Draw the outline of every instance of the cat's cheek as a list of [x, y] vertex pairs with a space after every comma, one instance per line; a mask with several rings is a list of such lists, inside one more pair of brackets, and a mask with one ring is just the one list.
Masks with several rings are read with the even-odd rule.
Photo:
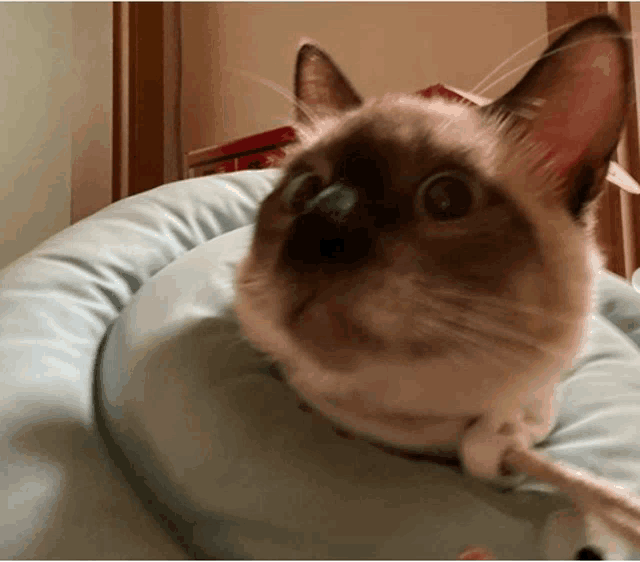
[[289, 214], [285, 214], [279, 211], [270, 214], [267, 222], [268, 226], [269, 233], [274, 232], [276, 233], [276, 238], [278, 238], [282, 235], [279, 233], [284, 233], [290, 228], [293, 221], [293, 216]]
[[269, 355], [274, 361], [278, 362], [289, 372], [296, 367], [291, 365], [291, 358], [295, 356], [295, 351], [280, 327], [275, 323], [270, 315], [265, 312], [265, 308], [258, 308], [246, 295], [237, 297], [234, 310], [244, 335], [256, 348]]
[[[236, 296], [234, 304], [234, 310], [244, 334], [257, 348], [274, 355], [274, 351], [278, 351], [278, 337], [268, 337], [278, 333], [275, 324], [277, 313], [276, 299], [272, 298], [275, 292], [269, 290], [270, 286], [268, 277], [257, 269], [250, 255], [236, 266]], [[279, 356], [283, 353], [275, 353]]]
[[240, 261], [236, 266], [236, 272], [235, 279], [236, 285], [241, 284], [246, 281], [248, 275], [249, 265], [249, 259], [250, 258], [246, 257]]
[[606, 268], [606, 264], [607, 260], [604, 254], [600, 248], [596, 245], [592, 244], [589, 250], [589, 254], [588, 258], [591, 271], [593, 275]]

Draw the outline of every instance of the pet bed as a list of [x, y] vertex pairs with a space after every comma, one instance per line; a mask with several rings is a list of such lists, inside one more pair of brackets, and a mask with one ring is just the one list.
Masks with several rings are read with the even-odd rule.
[[[474, 480], [449, 467], [392, 456], [362, 441], [344, 439], [323, 419], [299, 409], [293, 394], [272, 376], [269, 362], [243, 341], [231, 312], [234, 267], [248, 246], [259, 201], [276, 185], [278, 170], [240, 172], [179, 182], [118, 202], [58, 234], [0, 272], [0, 357], [2, 368], [2, 412], [0, 416], [3, 505], [0, 556], [7, 558], [167, 558], [200, 556], [234, 558], [453, 559], [477, 545], [499, 559], [573, 558], [598, 554], [605, 558], [637, 558], [639, 554], [575, 515], [568, 500], [533, 482], [523, 482], [515, 492]], [[556, 428], [539, 448], [553, 457], [593, 471], [638, 493], [640, 470], [640, 295], [625, 281], [605, 271], [598, 277], [589, 344], [562, 388]]]

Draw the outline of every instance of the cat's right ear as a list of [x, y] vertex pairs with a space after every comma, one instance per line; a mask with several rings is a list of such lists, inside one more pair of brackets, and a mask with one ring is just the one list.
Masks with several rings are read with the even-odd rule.
[[295, 66], [294, 89], [296, 100], [304, 104], [304, 109], [296, 105], [296, 121], [307, 125], [311, 123], [306, 111], [312, 110], [314, 118], [343, 112], [357, 107], [362, 104], [362, 99], [334, 62], [319, 46], [308, 40], [304, 40], [299, 47]]

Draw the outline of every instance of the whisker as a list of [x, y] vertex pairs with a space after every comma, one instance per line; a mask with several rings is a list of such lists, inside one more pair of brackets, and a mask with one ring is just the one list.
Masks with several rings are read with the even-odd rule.
[[293, 93], [272, 81], [247, 71], [230, 67], [224, 67], [220, 70], [233, 74], [237, 74], [261, 84], [280, 94], [302, 111], [312, 124], [316, 123], [316, 116], [313, 110], [303, 102], [297, 99]]
[[[480, 332], [486, 329], [487, 323], [494, 324], [501, 330], [506, 330], [512, 338], [511, 329], [504, 323], [515, 313], [527, 315], [531, 321], [543, 320], [548, 328], [555, 327], [564, 330], [574, 325], [576, 319], [573, 315], [553, 313], [540, 306], [520, 303], [516, 301], [506, 301], [500, 297], [480, 296], [476, 297], [463, 295], [448, 295], [442, 299], [442, 294], [435, 291], [429, 294], [438, 301], [441, 306], [441, 315], [450, 312], [452, 306], [459, 311], [465, 313], [464, 327], [471, 326], [475, 317], [482, 318], [477, 328]], [[473, 310], [475, 316], [467, 314], [468, 310]]]
[[553, 345], [542, 342], [525, 331], [511, 327], [514, 313], [526, 313], [530, 318], [524, 317], [520, 320], [524, 323], [528, 320], [542, 319], [545, 323], [537, 329], [548, 329], [554, 327], [564, 330], [575, 322], [575, 318], [566, 318], [543, 309], [537, 306], [502, 300], [498, 297], [482, 296], [472, 296], [452, 291], [429, 291], [431, 299], [424, 305], [418, 316], [417, 332], [447, 334], [453, 339], [462, 339], [468, 344], [485, 350], [487, 341], [494, 345], [496, 339], [500, 339], [506, 350], [509, 344], [519, 344], [543, 350], [554, 352]]
[[[505, 301], [503, 298], [484, 295], [475, 297], [461, 294], [444, 294], [437, 290], [435, 291], [430, 291], [429, 295], [434, 297], [449, 306], [463, 304], [478, 310], [480, 308], [487, 312], [503, 311], [508, 313], [515, 312], [525, 313], [535, 317], [546, 317], [550, 314], [548, 310], [541, 306], [530, 304], [526, 304], [515, 301]], [[570, 323], [571, 319], [556, 315], [551, 318], [560, 323]]]
[[[574, 48], [578, 45], [588, 43], [595, 41], [599, 37], [593, 37], [580, 41], [574, 42], [571, 44], [556, 49], [538, 57], [533, 58], [518, 66], [483, 88], [477, 95], [481, 95], [494, 86], [509, 77], [509, 76], [518, 72], [522, 69], [530, 66], [537, 61], [557, 54], [566, 50]], [[633, 38], [633, 34], [629, 33], [624, 33], [621, 34], [606, 35], [607, 38], [615, 37], [626, 38]]]
[[518, 50], [495, 68], [472, 89], [469, 93], [476, 93], [476, 90], [493, 75], [499, 70], [505, 66], [515, 58], [536, 43], [547, 38], [552, 33], [566, 29], [572, 26], [578, 22], [581, 18], [578, 18], [570, 23], [568, 23], [557, 27], [553, 30], [545, 33], [539, 36]]
[[[486, 319], [479, 320], [474, 326], [467, 321], [457, 322], [441, 318], [424, 324], [422, 328], [426, 331], [443, 335], [448, 338], [463, 344], [465, 350], [459, 353], [461, 363], [468, 361], [470, 348], [486, 353], [487, 349], [491, 349], [491, 353], [487, 355], [486, 360], [493, 362], [497, 365], [505, 365], [512, 366], [520, 364], [525, 365], [530, 361], [530, 357], [523, 357], [521, 345], [544, 352], [555, 354], [559, 352], [548, 343], [542, 342], [524, 333], [508, 329], [508, 327], [487, 322]], [[456, 355], [457, 351], [452, 351], [452, 355]]]

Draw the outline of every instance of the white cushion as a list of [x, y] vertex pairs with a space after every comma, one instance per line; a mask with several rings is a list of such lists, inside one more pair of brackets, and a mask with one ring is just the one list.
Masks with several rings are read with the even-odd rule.
[[271, 191], [279, 173], [275, 170], [245, 172], [178, 182], [118, 202], [61, 232], [0, 272], [0, 558], [117, 559], [160, 559], [186, 556], [162, 528], [162, 512], [152, 517], [111, 460], [96, 431], [93, 403], [94, 370], [97, 353], [106, 331], [138, 289], [170, 263], [193, 248], [226, 231], [251, 223], [262, 198]]
[[[299, 409], [293, 393], [269, 374], [269, 360], [253, 350], [241, 336], [231, 310], [235, 266], [247, 250], [254, 229], [248, 226], [207, 242], [173, 263], [143, 288], [115, 322], [102, 357], [102, 382], [105, 417], [109, 432], [136, 474], [165, 505], [189, 522], [195, 542], [211, 557], [453, 559], [469, 545], [482, 544], [500, 559], [572, 558], [579, 549], [590, 544], [609, 556], [633, 556], [627, 545], [617, 543], [587, 522], [570, 529], [572, 511], [568, 500], [529, 480], [508, 494], [443, 466], [391, 456], [363, 442], [346, 440], [336, 435], [328, 421]], [[635, 437], [640, 421], [640, 354], [636, 345], [640, 315], [640, 298], [625, 281], [604, 272], [597, 282], [597, 306], [590, 343], [574, 374], [564, 384], [556, 429], [540, 448], [557, 458], [588, 467], [636, 490], [640, 471], [640, 445]]]

